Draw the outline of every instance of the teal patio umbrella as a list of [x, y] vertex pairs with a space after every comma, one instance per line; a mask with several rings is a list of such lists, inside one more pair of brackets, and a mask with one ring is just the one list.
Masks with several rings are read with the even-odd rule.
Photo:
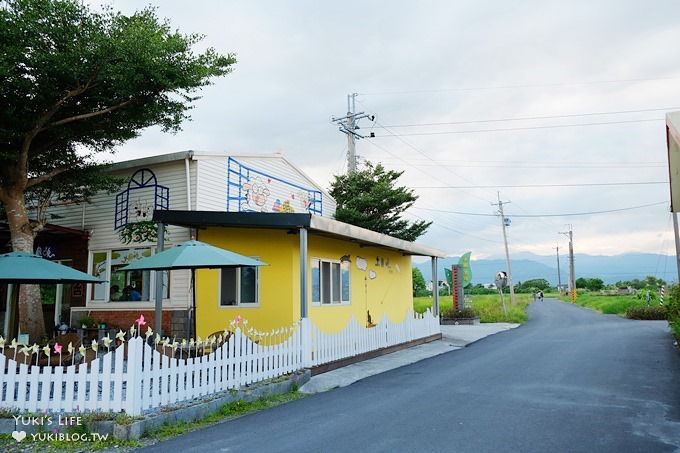
[[101, 283], [104, 282], [96, 277], [61, 264], [56, 262], [50, 261], [37, 255], [25, 252], [11, 252], [0, 255], [0, 283], [28, 284], [51, 284], [80, 282]]
[[[83, 282], [88, 283], [102, 283], [103, 281], [96, 277], [61, 264], [43, 258], [37, 255], [25, 252], [11, 252], [0, 255], [0, 283], [21, 285], [22, 284], [57, 284]], [[11, 311], [15, 310], [19, 295], [19, 286], [14, 291]], [[6, 324], [5, 336], [10, 336], [12, 328]], [[9, 306], [6, 315], [9, 311]]]
[[[168, 270], [191, 269], [193, 334], [196, 335], [196, 324], [195, 269], [209, 269], [239, 267], [249, 267], [267, 265], [263, 262], [249, 257], [202, 242], [194, 240], [190, 240], [146, 258], [140, 259], [120, 269], [123, 270]], [[160, 332], [160, 314], [157, 308], [156, 319], [156, 329]]]

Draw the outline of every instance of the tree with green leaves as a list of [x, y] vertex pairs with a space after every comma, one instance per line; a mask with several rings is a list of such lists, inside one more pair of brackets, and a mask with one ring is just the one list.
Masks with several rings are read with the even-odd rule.
[[[112, 188], [115, 183], [94, 160], [99, 153], [114, 151], [116, 146], [139, 135], [142, 129], [158, 124], [166, 132], [177, 132], [197, 97], [196, 92], [214, 77], [227, 74], [235, 62], [233, 55], [222, 56], [210, 48], [197, 55], [191, 48], [203, 38], [198, 35], [184, 35], [172, 30], [167, 20], [160, 20], [150, 6], [127, 17], [106, 7], [95, 13], [79, 0], [2, 0], [0, 4], [0, 78], [0, 201], [10, 230], [12, 250], [32, 252], [34, 237], [46, 221], [39, 214], [52, 202], [81, 202], [99, 190]], [[19, 304], [20, 330], [36, 338], [44, 332], [42, 313], [37, 289], [24, 286]]]
[[539, 290], [543, 291], [547, 291], [550, 287], [550, 283], [546, 279], [542, 278], [538, 278], [534, 279], [531, 279], [521, 283], [518, 283], [518, 291], [523, 292], [533, 292]]
[[598, 291], [603, 290], [605, 286], [603, 280], [599, 278], [581, 278], [576, 279], [575, 284], [577, 288], [584, 288], [590, 291]]
[[413, 267], [412, 270], [413, 294], [413, 296], [423, 296], [430, 293], [427, 289], [427, 285], [423, 275], [421, 271], [417, 267]]
[[415, 203], [418, 198], [411, 189], [395, 186], [397, 180], [404, 172], [388, 171], [380, 164], [374, 165], [370, 162], [366, 162], [363, 169], [344, 175], [336, 176], [331, 185], [330, 194], [337, 202], [335, 216], [337, 220], [408, 241], [414, 241], [419, 237], [424, 234], [432, 222], [418, 221], [412, 223], [402, 218], [402, 214]]

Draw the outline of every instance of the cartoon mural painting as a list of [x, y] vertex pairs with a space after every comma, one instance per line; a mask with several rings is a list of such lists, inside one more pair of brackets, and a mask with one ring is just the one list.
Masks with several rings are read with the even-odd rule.
[[245, 165], [230, 157], [228, 163], [228, 179], [227, 210], [243, 212], [271, 212], [284, 213], [307, 212], [322, 215], [322, 194], [318, 189], [301, 186], [295, 181], [286, 180]]
[[308, 211], [309, 211], [311, 205], [311, 201], [308, 192], [298, 191], [296, 195], [297, 195], [297, 200], [301, 207], [303, 211], [307, 212]]
[[262, 179], [258, 176], [249, 180], [241, 186], [245, 194], [246, 201], [241, 206], [241, 211], [252, 211], [263, 212], [266, 210], [265, 206], [268, 198], [271, 193]]
[[294, 213], [295, 211], [292, 206], [289, 200], [286, 200], [282, 203], [280, 199], [277, 199], [274, 203], [272, 207], [272, 211], [274, 212], [283, 213]]

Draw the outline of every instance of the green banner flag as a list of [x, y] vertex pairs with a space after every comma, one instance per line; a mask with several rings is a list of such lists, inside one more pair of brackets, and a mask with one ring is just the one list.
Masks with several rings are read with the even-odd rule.
[[452, 274], [451, 269], [445, 268], [444, 267], [445, 277], [447, 282], [449, 286], [449, 288], [452, 288]]
[[471, 252], [467, 252], [460, 258], [458, 264], [460, 268], [462, 275], [462, 286], [465, 287], [471, 283], [472, 277], [471, 267], [470, 260]]

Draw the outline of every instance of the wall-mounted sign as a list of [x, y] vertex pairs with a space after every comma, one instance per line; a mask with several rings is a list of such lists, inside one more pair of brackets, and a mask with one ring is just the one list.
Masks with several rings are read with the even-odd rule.
[[71, 292], [73, 297], [82, 297], [84, 294], [84, 285], [81, 283], [74, 283], [72, 286]]

